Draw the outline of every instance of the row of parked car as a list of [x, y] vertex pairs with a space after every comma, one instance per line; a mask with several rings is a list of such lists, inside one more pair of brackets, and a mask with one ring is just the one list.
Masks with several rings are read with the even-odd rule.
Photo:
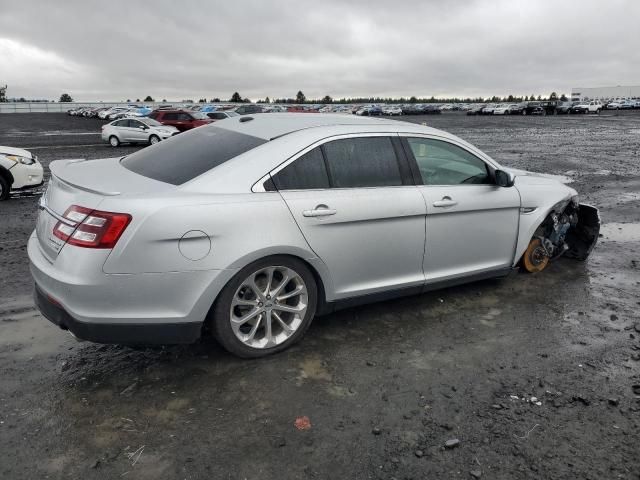
[[257, 113], [280, 112], [323, 113], [348, 113], [360, 116], [390, 116], [440, 114], [444, 110], [466, 110], [466, 115], [539, 115], [600, 113], [604, 108], [615, 109], [620, 107], [614, 103], [605, 104], [596, 100], [588, 102], [539, 101], [505, 104], [473, 104], [467, 108], [453, 107], [444, 109], [442, 105], [430, 104], [376, 105], [338, 105], [326, 106], [304, 105], [286, 106], [253, 104], [231, 105], [186, 105], [179, 107], [163, 106], [153, 110], [146, 106], [137, 105], [93, 108], [82, 107], [68, 111], [70, 115], [104, 119], [111, 121], [102, 127], [102, 139], [115, 147], [123, 143], [144, 143], [153, 144], [184, 131], [230, 117]]
[[[605, 109], [622, 109], [617, 102], [604, 103], [598, 100], [590, 101], [538, 101], [507, 104], [478, 104], [466, 111], [467, 115], [543, 115], [566, 114], [585, 114], [594, 113], [598, 114]], [[630, 101], [625, 104], [625, 109], [640, 108], [640, 101], [631, 102]]]

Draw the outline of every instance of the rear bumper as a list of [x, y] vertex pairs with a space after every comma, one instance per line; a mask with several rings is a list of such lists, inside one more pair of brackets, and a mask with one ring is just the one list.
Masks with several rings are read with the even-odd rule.
[[100, 343], [131, 344], [186, 344], [195, 342], [201, 335], [202, 322], [164, 324], [129, 324], [87, 323], [75, 319], [50, 297], [41, 290], [36, 283], [35, 287], [34, 298], [36, 305], [44, 317], [62, 329], [67, 330], [79, 339]]
[[221, 270], [138, 274], [105, 274], [101, 268], [110, 252], [65, 246], [53, 261], [44, 255], [35, 232], [29, 239], [27, 250], [30, 261], [30, 270], [41, 297], [35, 300], [45, 316], [54, 323], [70, 331], [79, 338], [101, 343], [172, 344], [193, 342], [199, 338], [204, 320], [220, 290], [233, 275], [236, 270]]

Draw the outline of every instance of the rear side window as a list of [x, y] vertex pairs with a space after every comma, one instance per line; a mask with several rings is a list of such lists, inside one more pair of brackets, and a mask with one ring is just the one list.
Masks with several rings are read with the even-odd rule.
[[329, 188], [329, 181], [322, 153], [318, 146], [297, 159], [292, 163], [272, 177], [277, 190], [310, 189], [325, 189]]
[[194, 129], [176, 136], [152, 146], [138, 151], [124, 158], [121, 162], [124, 167], [143, 176], [174, 185], [180, 185], [208, 171], [237, 156], [265, 143], [264, 139], [221, 128], [208, 126]]
[[361, 137], [357, 138], [340, 139], [322, 145], [331, 182], [333, 188], [346, 188], [392, 186], [399, 186], [403, 184], [398, 161], [390, 137]]

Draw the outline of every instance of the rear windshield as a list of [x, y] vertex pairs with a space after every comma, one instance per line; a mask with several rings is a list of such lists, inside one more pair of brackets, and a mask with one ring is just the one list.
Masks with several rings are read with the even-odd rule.
[[124, 158], [121, 162], [124, 167], [143, 176], [174, 185], [180, 185], [239, 155], [267, 142], [263, 139], [218, 127], [206, 126], [196, 128], [172, 137], [153, 146], [142, 149]]

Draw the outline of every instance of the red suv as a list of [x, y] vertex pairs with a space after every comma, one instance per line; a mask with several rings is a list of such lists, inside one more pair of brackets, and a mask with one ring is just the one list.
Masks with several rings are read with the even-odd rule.
[[169, 125], [175, 127], [180, 131], [184, 131], [214, 122], [208, 116], [200, 112], [193, 112], [181, 110], [156, 110], [150, 113], [149, 117], [165, 125]]

